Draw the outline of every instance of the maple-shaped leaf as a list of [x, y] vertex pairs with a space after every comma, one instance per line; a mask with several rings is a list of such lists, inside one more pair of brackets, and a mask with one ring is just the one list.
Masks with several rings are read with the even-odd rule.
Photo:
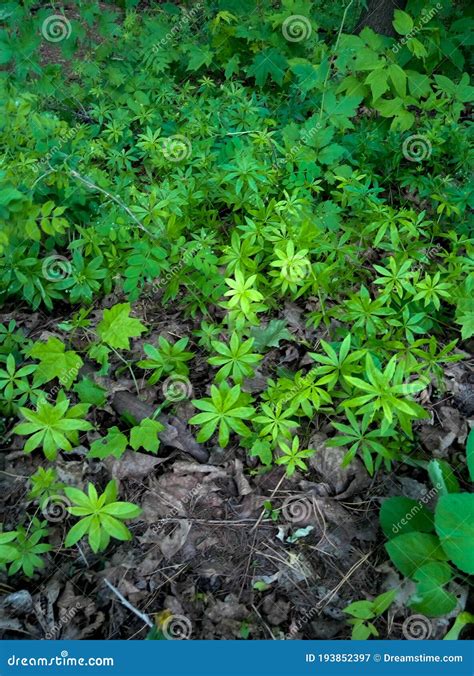
[[470, 338], [474, 335], [474, 307], [471, 307], [471, 309], [465, 307], [458, 312], [456, 318], [456, 323], [461, 324], [461, 335], [463, 340], [466, 340]]
[[196, 71], [204, 65], [209, 66], [211, 63], [214, 55], [212, 51], [207, 47], [203, 47], [198, 45], [192, 45], [192, 47], [189, 51], [189, 60], [187, 70]]
[[273, 319], [264, 327], [261, 326], [252, 328], [251, 335], [254, 339], [254, 349], [258, 352], [262, 351], [265, 347], [279, 347], [279, 342], [282, 340], [292, 340], [292, 336], [286, 327], [284, 320]]
[[160, 441], [157, 434], [165, 428], [159, 421], [147, 418], [142, 420], [138, 426], [133, 427], [130, 433], [130, 446], [135, 450], [141, 447], [152, 453], [156, 453], [159, 447]]
[[91, 445], [88, 457], [91, 458], [103, 459], [109, 456], [120, 458], [124, 452], [128, 444], [127, 438], [116, 426], [112, 426], [105, 437], [95, 440]]
[[147, 328], [137, 319], [129, 316], [131, 308], [130, 303], [123, 303], [116, 305], [109, 309], [105, 309], [103, 313], [103, 318], [97, 328], [98, 334], [103, 342], [113, 348], [129, 349], [130, 345], [130, 338], [139, 337]]
[[67, 390], [76, 379], [79, 371], [83, 364], [81, 357], [74, 351], [67, 351], [64, 343], [55, 337], [50, 337], [46, 343], [39, 342], [35, 344], [29, 352], [29, 355], [40, 362], [34, 376], [34, 386], [41, 385], [54, 379], [58, 378], [61, 383]]
[[277, 50], [273, 48], [268, 48], [258, 53], [257, 53], [251, 65], [247, 71], [248, 75], [253, 75], [258, 85], [264, 85], [269, 75], [273, 81], [280, 85], [282, 84], [288, 65], [287, 59]]

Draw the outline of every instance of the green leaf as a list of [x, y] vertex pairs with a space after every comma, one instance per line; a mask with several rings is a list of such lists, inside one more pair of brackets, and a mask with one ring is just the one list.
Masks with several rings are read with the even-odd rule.
[[82, 519], [73, 526], [68, 533], [65, 542], [65, 547], [71, 547], [83, 537], [88, 531], [89, 527], [92, 522], [93, 517], [89, 516], [88, 518]]
[[106, 390], [89, 378], [83, 378], [80, 382], [76, 383], [73, 389], [78, 395], [80, 401], [99, 407], [101, 407], [106, 401]]
[[207, 46], [203, 46], [196, 44], [191, 47], [189, 61], [187, 66], [187, 70], [191, 71], [195, 71], [200, 69], [204, 65], [209, 66], [212, 62], [214, 54]]
[[114, 425], [107, 433], [106, 437], [95, 440], [91, 445], [88, 457], [93, 458], [103, 459], [111, 455], [119, 459], [123, 454], [128, 444], [128, 438]]
[[110, 309], [105, 309], [103, 313], [103, 318], [97, 328], [98, 334], [103, 342], [113, 348], [126, 349], [130, 349], [130, 338], [139, 337], [147, 328], [137, 319], [129, 317], [131, 308], [130, 303], [116, 304]]
[[446, 635], [443, 638], [443, 640], [458, 640], [461, 632], [466, 625], [470, 624], [474, 624], [474, 615], [468, 612], [462, 612], [457, 616], [453, 625]]
[[273, 48], [268, 48], [256, 53], [251, 66], [247, 69], [247, 74], [254, 77], [257, 84], [262, 86], [266, 83], [268, 76], [275, 82], [280, 85], [282, 84], [288, 65], [286, 58], [280, 52]]
[[257, 352], [261, 352], [265, 347], [279, 347], [280, 341], [283, 340], [293, 340], [293, 337], [286, 327], [286, 322], [283, 320], [273, 319], [265, 326], [252, 327], [251, 335], [254, 339], [254, 343], [253, 347]]
[[424, 565], [433, 561], [445, 561], [447, 558], [436, 536], [429, 534], [414, 532], [410, 532], [397, 536], [385, 545], [387, 551], [391, 560], [401, 573], [407, 577], [413, 578], [419, 568]]
[[407, 76], [405, 72], [401, 67], [396, 64], [391, 64], [388, 68], [388, 74], [395, 88], [395, 90], [398, 96], [405, 97], [406, 95], [406, 90]]
[[467, 462], [470, 478], [474, 483], [474, 428], [472, 428], [468, 436], [466, 444], [466, 454]]
[[455, 595], [446, 591], [443, 587], [451, 580], [452, 574], [450, 566], [446, 563], [432, 562], [423, 566], [416, 571], [413, 579], [418, 582], [416, 592], [410, 599], [409, 604], [411, 608], [417, 612], [430, 617], [442, 616], [451, 612], [457, 606], [457, 599]]
[[105, 505], [101, 510], [101, 513], [103, 513], [123, 519], [131, 519], [135, 518], [141, 514], [142, 512], [141, 508], [131, 503], [125, 502], [116, 502]]
[[413, 19], [406, 13], [400, 10], [396, 9], [394, 13], [394, 18], [393, 25], [395, 29], [398, 33], [402, 35], [406, 35], [412, 31], [414, 26]]
[[273, 459], [273, 455], [271, 445], [269, 441], [262, 439], [256, 439], [252, 445], [250, 452], [250, 457], [258, 457], [263, 465], [270, 465]]
[[443, 460], [437, 459], [433, 459], [428, 464], [427, 468], [428, 474], [433, 485], [440, 494], [454, 493], [459, 492], [460, 486], [449, 463]]
[[372, 602], [372, 606], [375, 616], [379, 616], [388, 609], [395, 599], [397, 593], [397, 589], [392, 589], [376, 597]]
[[373, 99], [375, 101], [381, 97], [389, 88], [388, 79], [388, 74], [383, 68], [379, 68], [373, 71], [366, 77], [365, 83], [370, 85]]
[[435, 527], [444, 551], [452, 562], [462, 571], [474, 575], [474, 494], [464, 493], [443, 495], [439, 500], [435, 512]]
[[390, 539], [401, 534], [419, 531], [429, 533], [434, 530], [433, 514], [419, 501], [403, 497], [394, 497], [383, 500], [379, 515], [380, 522], [383, 532]]
[[344, 612], [351, 615], [352, 617], [365, 620], [374, 618], [374, 614], [371, 601], [364, 600], [362, 601], [357, 601], [350, 604], [344, 608]]
[[130, 436], [130, 444], [133, 449], [136, 450], [141, 447], [152, 453], [156, 453], [160, 445], [160, 441], [157, 435], [165, 428], [160, 422], [146, 418], [141, 421], [139, 425], [131, 429]]
[[39, 360], [40, 363], [34, 375], [34, 385], [40, 385], [58, 377], [59, 382], [68, 390], [72, 384], [76, 379], [80, 369], [83, 365], [83, 361], [75, 351], [66, 351], [65, 345], [58, 338], [50, 337], [46, 343], [39, 342], [34, 345], [29, 353], [32, 358]]

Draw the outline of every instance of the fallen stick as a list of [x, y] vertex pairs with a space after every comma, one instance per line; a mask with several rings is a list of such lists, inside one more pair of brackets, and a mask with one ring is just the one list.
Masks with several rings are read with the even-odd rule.
[[[162, 413], [156, 418], [160, 423], [164, 425], [164, 430], [158, 433], [158, 437], [163, 444], [180, 450], [187, 453], [202, 463], [207, 462], [209, 456], [207, 451], [196, 441], [183, 422], [178, 418], [174, 416], [168, 415]], [[145, 418], [152, 418], [154, 413], [154, 407], [141, 401], [133, 395], [124, 391], [119, 391], [114, 394], [111, 402], [111, 406], [119, 415], [130, 414], [139, 422]]]
[[[209, 453], [196, 441], [184, 422], [175, 416], [162, 413], [154, 418], [155, 408], [151, 405], [141, 401], [135, 396], [128, 392], [118, 390], [112, 396], [111, 405], [118, 415], [130, 414], [138, 423], [147, 418], [152, 418], [160, 422], [165, 428], [157, 434], [161, 442], [165, 445], [182, 451], [190, 455], [201, 463], [208, 462]], [[90, 363], [85, 363], [81, 369], [81, 374], [96, 381], [107, 389], [106, 381], [111, 379], [105, 378], [97, 378], [95, 370]]]

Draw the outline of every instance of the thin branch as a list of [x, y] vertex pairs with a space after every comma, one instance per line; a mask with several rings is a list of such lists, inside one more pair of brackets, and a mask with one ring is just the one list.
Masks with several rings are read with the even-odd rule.
[[131, 611], [151, 628], [153, 628], [154, 624], [148, 615], [144, 614], [136, 608], [121, 594], [119, 590], [115, 587], [104, 577], [104, 582], [109, 588], [119, 599], [124, 606]]

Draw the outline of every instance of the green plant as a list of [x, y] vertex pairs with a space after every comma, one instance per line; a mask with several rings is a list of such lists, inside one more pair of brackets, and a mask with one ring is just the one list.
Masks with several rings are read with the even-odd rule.
[[16, 548], [15, 543], [18, 535], [18, 531], [10, 531], [6, 532], [0, 532], [0, 567], [15, 560], [19, 555], [18, 549]]
[[16, 537], [14, 541], [17, 554], [8, 568], [8, 574], [12, 575], [22, 570], [27, 577], [33, 577], [35, 570], [44, 568], [45, 563], [41, 555], [48, 552], [52, 549], [51, 545], [40, 541], [48, 535], [47, 521], [40, 522], [35, 516], [28, 527], [18, 526], [16, 532]]
[[214, 366], [221, 366], [216, 375], [216, 382], [218, 383], [231, 376], [234, 383], [241, 383], [245, 377], [249, 377], [253, 375], [255, 365], [262, 359], [261, 355], [255, 354], [251, 352], [254, 343], [254, 339], [250, 338], [242, 342], [237, 333], [233, 333], [230, 338], [229, 345], [218, 341], [211, 341], [212, 347], [219, 355], [208, 359], [208, 363]]
[[[460, 492], [457, 483], [443, 481], [434, 486], [442, 492], [437, 501], [434, 514], [419, 502], [408, 498], [396, 497], [385, 500], [380, 511], [380, 523], [385, 534], [389, 539], [386, 548], [391, 560], [401, 573], [416, 582], [416, 590], [409, 602], [411, 609], [428, 616], [439, 616], [451, 612], [457, 605], [457, 598], [449, 588], [451, 580], [456, 576], [474, 573], [474, 495]], [[474, 480], [472, 455], [468, 465], [471, 480]], [[468, 454], [472, 454], [472, 449], [468, 448]], [[448, 492], [450, 488], [457, 492]], [[472, 444], [472, 436], [468, 443]]]
[[21, 406], [20, 412], [25, 421], [20, 423], [13, 428], [14, 433], [30, 437], [23, 447], [24, 453], [30, 453], [35, 449], [41, 446], [45, 455], [48, 460], [54, 460], [59, 450], [69, 451], [77, 441], [77, 432], [92, 429], [92, 425], [83, 418], [90, 407], [86, 404], [77, 404], [71, 407], [69, 401], [63, 391], [59, 391], [55, 404], [49, 403], [44, 396], [39, 397], [35, 411]]
[[353, 602], [344, 608], [344, 612], [351, 616], [351, 619], [347, 620], [348, 624], [352, 626], [352, 632], [351, 636], [352, 640], [368, 640], [371, 636], [378, 637], [379, 633], [372, 621], [380, 617], [390, 606], [393, 602], [396, 596], [396, 590], [391, 590], [378, 596], [372, 600], [364, 600]]
[[408, 382], [404, 381], [404, 369], [402, 364], [397, 364], [395, 356], [391, 359], [383, 371], [379, 370], [375, 365], [371, 355], [367, 353], [365, 371], [366, 381], [352, 376], [346, 376], [346, 381], [356, 389], [365, 393], [346, 400], [342, 405], [346, 408], [358, 408], [357, 415], [368, 413], [373, 416], [380, 411], [383, 416], [381, 430], [385, 433], [394, 420], [394, 416], [397, 416], [405, 432], [411, 433], [410, 419], [426, 418], [428, 414], [421, 406], [407, 399], [406, 395], [423, 390], [427, 383], [422, 380]]
[[87, 493], [72, 487], [67, 487], [63, 490], [73, 506], [67, 508], [69, 513], [75, 516], [82, 517], [69, 531], [66, 538], [65, 546], [70, 547], [87, 535], [89, 544], [94, 553], [105, 550], [109, 543], [111, 537], [123, 541], [130, 540], [132, 536], [129, 530], [121, 521], [137, 518], [141, 513], [141, 509], [131, 503], [116, 501], [118, 493], [116, 482], [112, 480], [107, 485], [103, 493], [99, 496], [94, 485], [89, 482]]
[[316, 452], [311, 449], [300, 449], [299, 446], [300, 442], [298, 436], [295, 436], [292, 441], [290, 448], [284, 441], [279, 441], [279, 447], [282, 455], [276, 458], [276, 464], [285, 466], [287, 475], [292, 476], [297, 468], [304, 470], [307, 470], [307, 466], [303, 459], [311, 457]]
[[35, 372], [37, 367], [34, 365], [29, 365], [23, 366], [17, 369], [14, 356], [11, 354], [7, 357], [5, 369], [0, 369], [0, 390], [2, 390], [1, 396], [9, 403], [15, 402], [15, 404], [20, 405], [24, 404], [30, 391], [30, 385], [26, 376], [30, 375]]
[[[392, 456], [387, 446], [386, 439], [395, 433], [392, 427], [383, 432], [380, 428], [371, 429], [371, 417], [369, 413], [365, 413], [360, 419], [356, 418], [352, 412], [348, 408], [346, 415], [349, 425], [333, 421], [332, 425], [340, 434], [328, 440], [328, 446], [340, 446], [351, 445], [343, 459], [342, 466], [344, 467], [348, 465], [358, 452], [359, 453], [369, 474], [373, 475], [375, 468], [379, 466], [382, 459], [391, 460]], [[376, 461], [374, 464], [373, 453], [376, 457]]]
[[253, 407], [248, 405], [250, 400], [249, 396], [242, 393], [239, 384], [231, 387], [225, 382], [221, 382], [218, 387], [214, 385], [211, 386], [211, 397], [193, 401], [194, 406], [204, 412], [194, 415], [188, 423], [202, 426], [197, 437], [198, 441], [207, 441], [217, 429], [219, 445], [223, 447], [228, 445], [231, 430], [244, 437], [250, 435], [250, 430], [242, 420], [251, 420], [254, 413]]
[[315, 375], [322, 376], [318, 381], [318, 385], [327, 385], [328, 390], [332, 390], [340, 380], [344, 386], [346, 376], [360, 371], [362, 369], [358, 365], [366, 350], [356, 350], [350, 354], [351, 340], [353, 339], [349, 333], [339, 346], [338, 352], [328, 343], [321, 339], [321, 344], [326, 354], [310, 353], [311, 358], [323, 365], [314, 369]]
[[47, 468], [39, 467], [37, 471], [30, 477], [31, 489], [28, 495], [28, 499], [33, 500], [38, 500], [40, 509], [42, 509], [51, 497], [55, 496], [62, 492], [65, 486], [66, 485], [58, 480], [57, 473], [54, 468]]
[[260, 436], [270, 436], [273, 442], [276, 442], [280, 437], [290, 439], [292, 430], [299, 426], [298, 422], [291, 417], [295, 414], [295, 410], [290, 406], [284, 410], [282, 403], [278, 403], [274, 406], [262, 403], [261, 408], [262, 414], [254, 417], [253, 421], [258, 424], [263, 426], [259, 432]]
[[194, 354], [185, 350], [188, 343], [188, 338], [182, 338], [173, 344], [168, 341], [161, 335], [158, 339], [158, 348], [150, 344], [144, 344], [144, 350], [148, 358], [137, 363], [142, 369], [151, 369], [153, 372], [148, 381], [151, 385], [157, 383], [163, 375], [171, 373], [186, 375], [190, 372], [186, 362], [194, 358]]

